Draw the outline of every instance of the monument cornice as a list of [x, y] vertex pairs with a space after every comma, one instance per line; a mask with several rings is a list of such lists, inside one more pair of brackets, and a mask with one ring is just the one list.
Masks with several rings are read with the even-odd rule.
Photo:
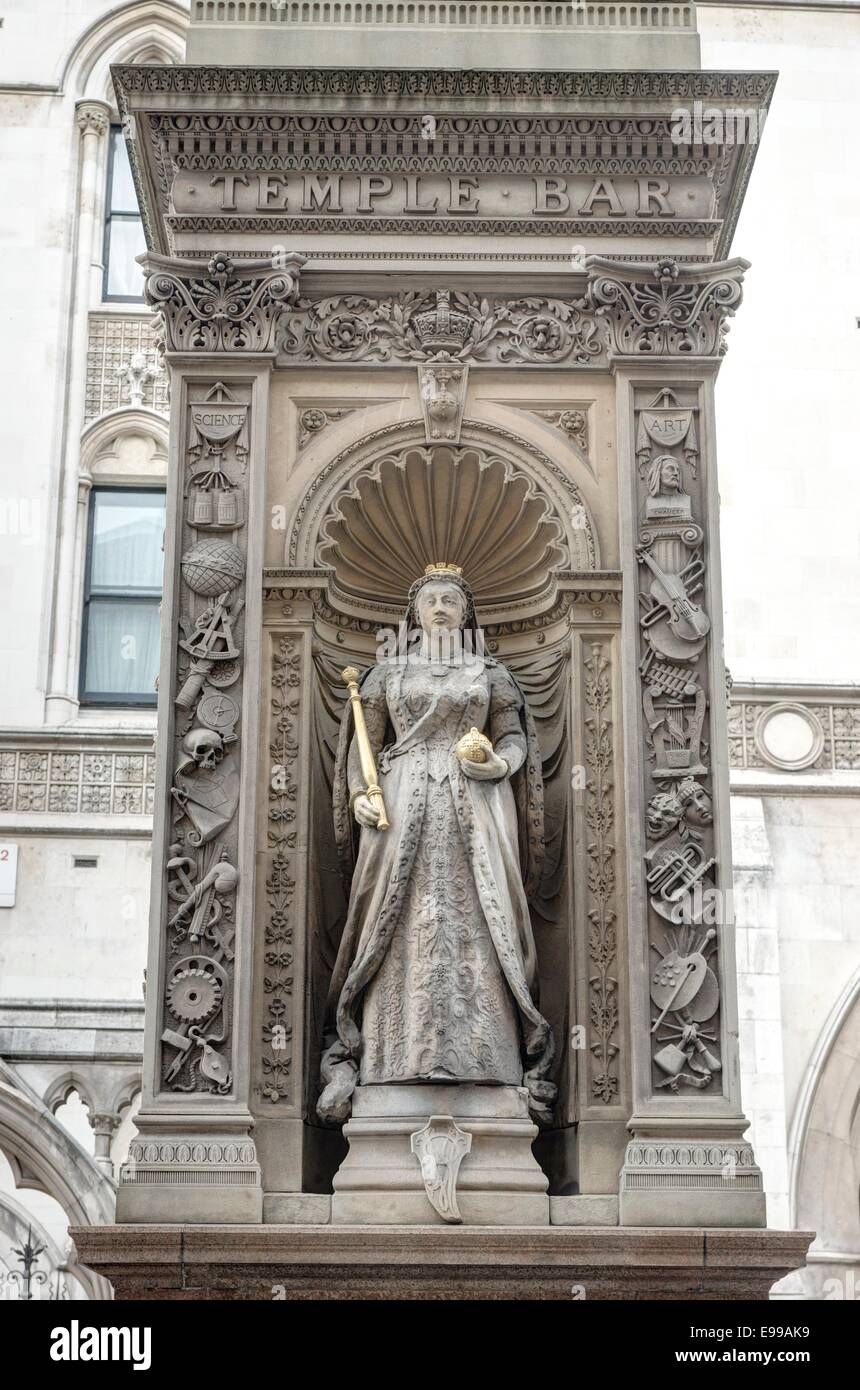
[[770, 100], [777, 76], [774, 71], [744, 72], [722, 71], [676, 72], [622, 71], [542, 71], [455, 69], [381, 69], [190, 66], [116, 65], [111, 69], [120, 95], [136, 93], [213, 97], [269, 96], [386, 98], [434, 96], [442, 100], [505, 98], [515, 102], [589, 98], [599, 101], [695, 98], [718, 100]]
[[[501, 258], [510, 254], [511, 240], [587, 238], [593, 252], [622, 239], [636, 250], [671, 239], [679, 254], [706, 259], [726, 254], [775, 82], [774, 73], [245, 68], [120, 66], [113, 71], [149, 245], [157, 250], [202, 255], [215, 246], [259, 255], [271, 237], [302, 238], [301, 250], [309, 252], [316, 238], [333, 253], [362, 239], [386, 236], [391, 257], [418, 238], [447, 238], [454, 256], [478, 238], [496, 238]], [[717, 121], [716, 129], [702, 127], [702, 115]]]

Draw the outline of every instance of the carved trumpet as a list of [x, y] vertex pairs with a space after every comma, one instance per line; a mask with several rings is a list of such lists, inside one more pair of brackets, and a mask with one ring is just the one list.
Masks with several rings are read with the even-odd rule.
[[377, 830], [388, 830], [390, 823], [387, 816], [382, 792], [378, 782], [378, 774], [368, 734], [358, 685], [359, 671], [352, 667], [346, 667], [341, 674], [347, 688], [352, 709], [362, 773], [366, 786], [366, 793], [372, 804], [379, 812]]

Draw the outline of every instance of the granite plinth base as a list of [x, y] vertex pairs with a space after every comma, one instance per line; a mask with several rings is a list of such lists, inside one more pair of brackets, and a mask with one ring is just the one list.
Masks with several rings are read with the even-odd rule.
[[506, 1300], [765, 1300], [772, 1285], [803, 1264], [811, 1233], [720, 1229], [625, 1229], [616, 1227], [342, 1226], [273, 1226], [130, 1225], [74, 1228], [71, 1232], [80, 1260], [112, 1283], [118, 1299], [170, 1300]]
[[429, 1124], [452, 1122], [471, 1146], [461, 1161], [456, 1182], [456, 1205], [463, 1224], [516, 1226], [549, 1225], [548, 1182], [531, 1149], [539, 1130], [529, 1117], [527, 1091], [522, 1087], [426, 1084], [418, 1085], [376, 1085], [356, 1088], [351, 1118], [343, 1129], [350, 1149], [335, 1177], [331, 1216], [332, 1224], [403, 1225], [445, 1224], [445, 1219], [431, 1203], [422, 1174], [422, 1164], [412, 1147], [412, 1138]]

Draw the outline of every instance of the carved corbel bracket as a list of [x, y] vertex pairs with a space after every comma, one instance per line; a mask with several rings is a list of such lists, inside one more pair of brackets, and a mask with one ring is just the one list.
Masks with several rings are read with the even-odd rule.
[[298, 299], [299, 275], [305, 259], [296, 253], [280, 253], [275, 261], [253, 262], [237, 267], [226, 254], [219, 253], [207, 262], [187, 261], [150, 254], [144, 260], [146, 301], [160, 313], [164, 349], [175, 352], [224, 352], [234, 354], [268, 354], [277, 350], [283, 319]]
[[461, 362], [441, 360], [417, 367], [419, 391], [424, 421], [426, 442], [430, 444], [443, 441], [449, 443], [458, 444], [460, 440], [468, 376], [468, 366]]
[[649, 276], [640, 265], [593, 256], [585, 260], [590, 282], [584, 304], [606, 324], [610, 356], [675, 356], [679, 357], [722, 356], [726, 349], [727, 320], [741, 304], [743, 276], [750, 263], [740, 258], [706, 265], [682, 265], [668, 258], [657, 263]]

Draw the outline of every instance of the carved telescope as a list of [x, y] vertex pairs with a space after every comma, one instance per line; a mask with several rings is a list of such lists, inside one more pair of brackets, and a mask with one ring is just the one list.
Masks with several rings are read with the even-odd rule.
[[378, 774], [365, 720], [358, 686], [359, 672], [355, 667], [347, 667], [342, 672], [342, 678], [346, 684], [352, 709], [362, 774], [366, 784], [366, 793], [372, 804], [379, 813], [377, 829], [386, 831], [390, 825], [386, 812], [382, 792], [378, 782]]

